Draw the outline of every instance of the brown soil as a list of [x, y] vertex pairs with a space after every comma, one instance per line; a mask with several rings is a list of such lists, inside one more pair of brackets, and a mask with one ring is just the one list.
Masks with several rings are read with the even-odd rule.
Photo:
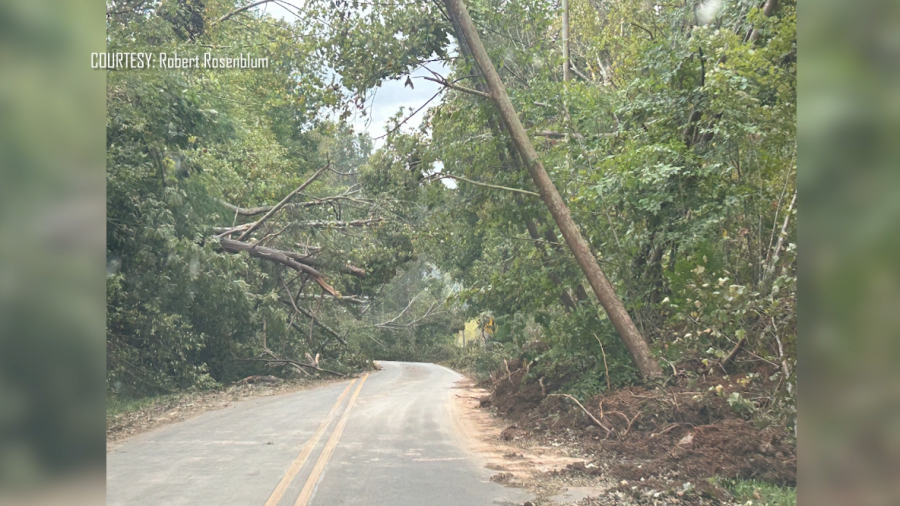
[[250, 398], [282, 394], [306, 389], [344, 379], [327, 377], [320, 379], [299, 379], [270, 381], [265, 378], [255, 378], [243, 381], [221, 390], [178, 394], [160, 397], [137, 409], [113, 415], [107, 415], [107, 452], [123, 440], [161, 426], [185, 420], [205, 412], [228, 407], [233, 403]]
[[597, 421], [592, 420], [571, 398], [549, 392], [548, 383], [521, 382], [525, 374], [519, 364], [511, 362], [481, 386], [490, 389], [490, 394], [476, 400], [479, 406], [501, 416], [507, 426], [497, 434], [499, 439], [519, 444], [557, 448], [582, 457], [584, 461], [554, 472], [571, 476], [602, 477], [612, 484], [602, 497], [586, 500], [578, 504], [653, 504], [663, 499], [672, 504], [731, 504], [727, 491], [710, 483], [706, 478], [753, 479], [780, 485], [796, 486], [796, 447], [790, 434], [782, 426], [756, 427], [749, 414], [735, 411], [726, 400], [734, 391], [749, 399], [759, 399], [776, 388], [765, 382], [766, 371], [747, 383], [742, 374], [730, 377], [712, 374], [688, 380], [682, 374], [674, 385], [651, 389], [630, 387], [588, 399], [583, 405]]
[[460, 435], [471, 449], [482, 458], [485, 467], [496, 472], [490, 480], [507, 486], [523, 488], [534, 494], [535, 498], [529, 501], [533, 506], [574, 502], [589, 496], [600, 494], [613, 485], [596, 473], [582, 473], [571, 470], [585, 468], [585, 457], [577, 450], [552, 444], [545, 444], [527, 436], [527, 431], [521, 431], [514, 426], [505, 426], [504, 421], [491, 414], [489, 410], [482, 408], [482, 401], [490, 395], [489, 391], [476, 387], [471, 380], [464, 380], [458, 383], [452, 405], [452, 416]]

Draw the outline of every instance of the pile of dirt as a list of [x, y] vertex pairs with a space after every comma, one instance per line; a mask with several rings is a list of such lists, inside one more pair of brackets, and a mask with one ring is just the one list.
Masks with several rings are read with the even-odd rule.
[[526, 363], [509, 362], [483, 385], [492, 394], [480, 404], [493, 410], [511, 425], [500, 434], [506, 440], [530, 439], [539, 444], [565, 445], [576, 449], [586, 456], [586, 464], [572, 466], [568, 473], [602, 473], [606, 478], [621, 481], [622, 494], [638, 491], [681, 495], [671, 497], [684, 501], [686, 496], [698, 499], [687, 503], [715, 503], [725, 491], [712, 485], [710, 490], [681, 490], [685, 483], [706, 483], [705, 478], [749, 479], [796, 487], [796, 448], [792, 435], [781, 425], [762, 426], [753, 412], [765, 408], [764, 404], [777, 387], [765, 380], [771, 373], [763, 370], [753, 376], [709, 373], [698, 375], [679, 374], [674, 384], [653, 388], [629, 387], [593, 397], [581, 403], [569, 395], [551, 392], [545, 381], [523, 380], [528, 372]]

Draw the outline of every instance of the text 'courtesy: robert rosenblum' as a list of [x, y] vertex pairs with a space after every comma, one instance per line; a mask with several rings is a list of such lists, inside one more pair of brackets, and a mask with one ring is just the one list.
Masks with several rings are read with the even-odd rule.
[[168, 69], [208, 68], [213, 69], [249, 69], [268, 68], [269, 62], [268, 57], [257, 57], [247, 54], [220, 56], [209, 53], [189, 57], [179, 56], [177, 52], [173, 53], [115, 52], [108, 53], [91, 53], [91, 67], [97, 69], [147, 69], [151, 68]]

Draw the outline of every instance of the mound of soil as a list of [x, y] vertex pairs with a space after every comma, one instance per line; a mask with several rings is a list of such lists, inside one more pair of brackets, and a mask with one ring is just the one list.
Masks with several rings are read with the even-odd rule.
[[[736, 391], [743, 399], [760, 399], [775, 389], [762, 379], [768, 377], [765, 370], [751, 381], [742, 380], [744, 376], [704, 375], [691, 379], [681, 376], [674, 385], [654, 388], [628, 387], [588, 399], [582, 406], [569, 396], [551, 393], [546, 382], [523, 381], [528, 367], [511, 361], [484, 386], [491, 389], [490, 402], [482, 402], [512, 424], [503, 433], [503, 437], [511, 439], [531, 438], [542, 444], [564, 444], [574, 446], [591, 458], [606, 476], [634, 484], [698, 482], [710, 477], [752, 479], [780, 485], [796, 486], [796, 448], [792, 436], [781, 426], [758, 427], [759, 423], [751, 421], [751, 412], [732, 400], [735, 407], [729, 404], [728, 397]], [[703, 493], [711, 500], [717, 494]]]

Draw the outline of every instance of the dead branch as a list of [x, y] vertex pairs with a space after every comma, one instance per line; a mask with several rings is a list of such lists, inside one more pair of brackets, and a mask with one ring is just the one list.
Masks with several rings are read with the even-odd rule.
[[772, 317], [772, 332], [776, 340], [778, 346], [779, 354], [779, 358], [781, 358], [781, 362], [785, 379], [789, 379], [791, 372], [786, 359], [784, 355], [784, 351], [782, 342], [779, 337], [777, 333], [777, 328], [774, 317]]
[[636, 414], [633, 418], [629, 420], [627, 416], [622, 413], [618, 411], [611, 411], [608, 413], [614, 413], [622, 417], [627, 423], [627, 428], [622, 434], [623, 438], [629, 432], [632, 425], [635, 420], [643, 414], [641, 413]]
[[336, 298], [328, 296], [316, 295], [300, 294], [296, 299], [306, 299], [315, 300], [322, 299], [326, 300], [339, 302], [344, 303], [349, 303], [359, 305], [365, 305], [369, 303], [368, 299], [363, 298], [359, 298], [355, 296], [345, 296], [340, 298]]
[[507, 372], [507, 378], [509, 381], [512, 387], [515, 388], [515, 385], [512, 380], [511, 377], [513, 373], [511, 372], [510, 371], [509, 367], [508, 362], [505, 358], [504, 360], [504, 364]]
[[685, 424], [678, 423], [674, 423], [661, 431], [657, 433], [653, 433], [648, 437], [654, 438], [652, 437], [657, 437], [670, 431], [673, 429]]
[[728, 354], [720, 360], [713, 363], [709, 367], [704, 373], [709, 375], [716, 366], [720, 366], [727, 375], [725, 368], [737, 355], [746, 340], [746, 335], [742, 336]]
[[346, 374], [322, 368], [317, 366], [288, 359], [278, 358], [255, 357], [257, 358], [242, 359], [246, 361], [251, 361], [264, 362], [268, 364], [283, 364], [307, 368], [341, 377], [346, 377]]
[[433, 302], [429, 308], [424, 314], [404, 324], [400, 325], [395, 325], [395, 327], [399, 326], [406, 327], [413, 327], [423, 320], [431, 316], [443, 313], [440, 311], [434, 312], [435, 305], [436, 307], [439, 302]]
[[[286, 255], [300, 263], [314, 267], [329, 267], [326, 263], [319, 259], [309, 255], [305, 255], [296, 252], [284, 251]], [[365, 280], [366, 277], [366, 271], [360, 268], [348, 264], [337, 266], [338, 272], [355, 276]]]
[[[297, 302], [284, 280], [282, 278], [281, 284], [286, 292], [287, 292], [291, 307], [293, 307], [295, 312], [303, 315], [307, 317], [311, 320], [311, 325], [313, 322], [345, 346], [348, 344], [341, 335], [334, 331], [332, 328], [325, 324], [304, 308], [297, 305]], [[298, 330], [304, 330], [292, 319], [290, 323], [291, 326]], [[310, 329], [310, 340], [312, 340], [312, 329]], [[282, 304], [288, 304], [283, 299]]]
[[385, 221], [383, 218], [374, 218], [372, 219], [345, 221], [316, 221], [294, 222], [289, 225], [293, 228], [338, 228], [363, 227], [381, 224]]
[[261, 218], [248, 228], [238, 239], [240, 242], [244, 240], [255, 230], [285, 205], [295, 196], [308, 186], [330, 167], [330, 162], [317, 171], [308, 179], [296, 189], [289, 194], [271, 209]]
[[219, 239], [219, 243], [223, 250], [232, 253], [237, 253], [245, 251], [252, 257], [260, 258], [281, 264], [291, 268], [298, 272], [305, 273], [331, 295], [340, 298], [340, 294], [326, 282], [324, 276], [317, 270], [296, 260], [287, 252], [259, 246], [254, 246], [244, 242], [237, 241], [223, 237]]
[[312, 314], [309, 329], [309, 342], [312, 343], [314, 324], [320, 308], [321, 308], [322, 301], [323, 299], [319, 298], [316, 304], [316, 307]]
[[[354, 190], [337, 196], [320, 198], [310, 198], [308, 202], [290, 203], [284, 205], [282, 209], [292, 209], [303, 208], [326, 204], [337, 201], [343, 200], [347, 200], [355, 202], [369, 203], [370, 201], [366, 199], [356, 199], [349, 196], [357, 193], [361, 190]], [[217, 200], [221, 205], [241, 216], [254, 216], [268, 212], [274, 207], [270, 205], [245, 208], [236, 206], [222, 200]]]
[[261, 5], [272, 2], [277, 0], [261, 0], [250, 4], [233, 10], [226, 14], [216, 21], [216, 24], [221, 23], [240, 13]]
[[746, 340], [746, 335], [745, 335], [739, 339], [727, 356], [722, 359], [721, 363], [723, 367], [728, 365], [736, 356]]
[[556, 396], [565, 397], [570, 399], [574, 402], [581, 408], [583, 412], [587, 414], [595, 424], [607, 431], [607, 437], [613, 430], [607, 427], [595, 417], [574, 397], [568, 394], [549, 394], [549, 396]]
[[412, 305], [426, 290], [424, 290], [412, 298], [404, 309], [400, 313], [390, 320], [385, 322], [373, 325], [376, 327], [383, 328], [389, 326], [398, 320]]
[[571, 133], [566, 133], [550, 131], [538, 131], [533, 133], [533, 135], [552, 139], [563, 139], [567, 137], [577, 138], [575, 139], [581, 138], [581, 134]]
[[235, 383], [236, 384], [272, 383], [276, 383], [282, 381], [281, 379], [270, 375], [269, 376], [251, 375]]
[[445, 79], [435, 78], [425, 76], [424, 79], [430, 81], [440, 84], [448, 88], [482, 97], [483, 98], [491, 99], [491, 96], [488, 94], [480, 91], [465, 87], [454, 84], [447, 81]]
[[388, 347], [378, 340], [376, 339], [372, 336], [367, 333], [366, 332], [365, 336], [383, 348], [383, 349], [388, 350]]
[[[339, 341], [342, 345], [346, 346], [347, 344], [344, 338], [326, 324], [317, 318], [316, 318], [307, 310], [301, 306], [294, 306], [297, 312], [313, 320], [316, 325], [317, 325], [327, 333]], [[292, 323], [293, 327], [302, 332], [306, 331], [296, 323]], [[291, 303], [283, 300], [281, 301], [286, 305], [291, 305]]]
[[590, 79], [583, 73], [577, 69], [574, 65], [570, 63], [569, 66], [572, 71], [586, 82], [591, 82], [591, 79]]
[[601, 341], [598, 336], [594, 332], [594, 336], [600, 345], [601, 351], [603, 357], [607, 386], [607, 392], [611, 392], [611, 385], [606, 354], [605, 356], [605, 351]]
[[797, 191], [795, 189], [792, 200], [787, 209], [782, 228], [779, 234], [776, 246], [772, 255], [770, 264], [768, 265], [761, 284], [762, 286], [766, 286], [771, 277], [774, 273], [777, 261], [782, 249], [784, 239], [787, 235], [787, 229], [791, 215], [792, 208], [796, 202], [797, 196]]
[[441, 173], [439, 173], [428, 177], [427, 179], [433, 180], [450, 178], [451, 179], [463, 181], [473, 185], [516, 193], [536, 197], [541, 197], [538, 193], [520, 189], [501, 186], [471, 180], [464, 177]]

